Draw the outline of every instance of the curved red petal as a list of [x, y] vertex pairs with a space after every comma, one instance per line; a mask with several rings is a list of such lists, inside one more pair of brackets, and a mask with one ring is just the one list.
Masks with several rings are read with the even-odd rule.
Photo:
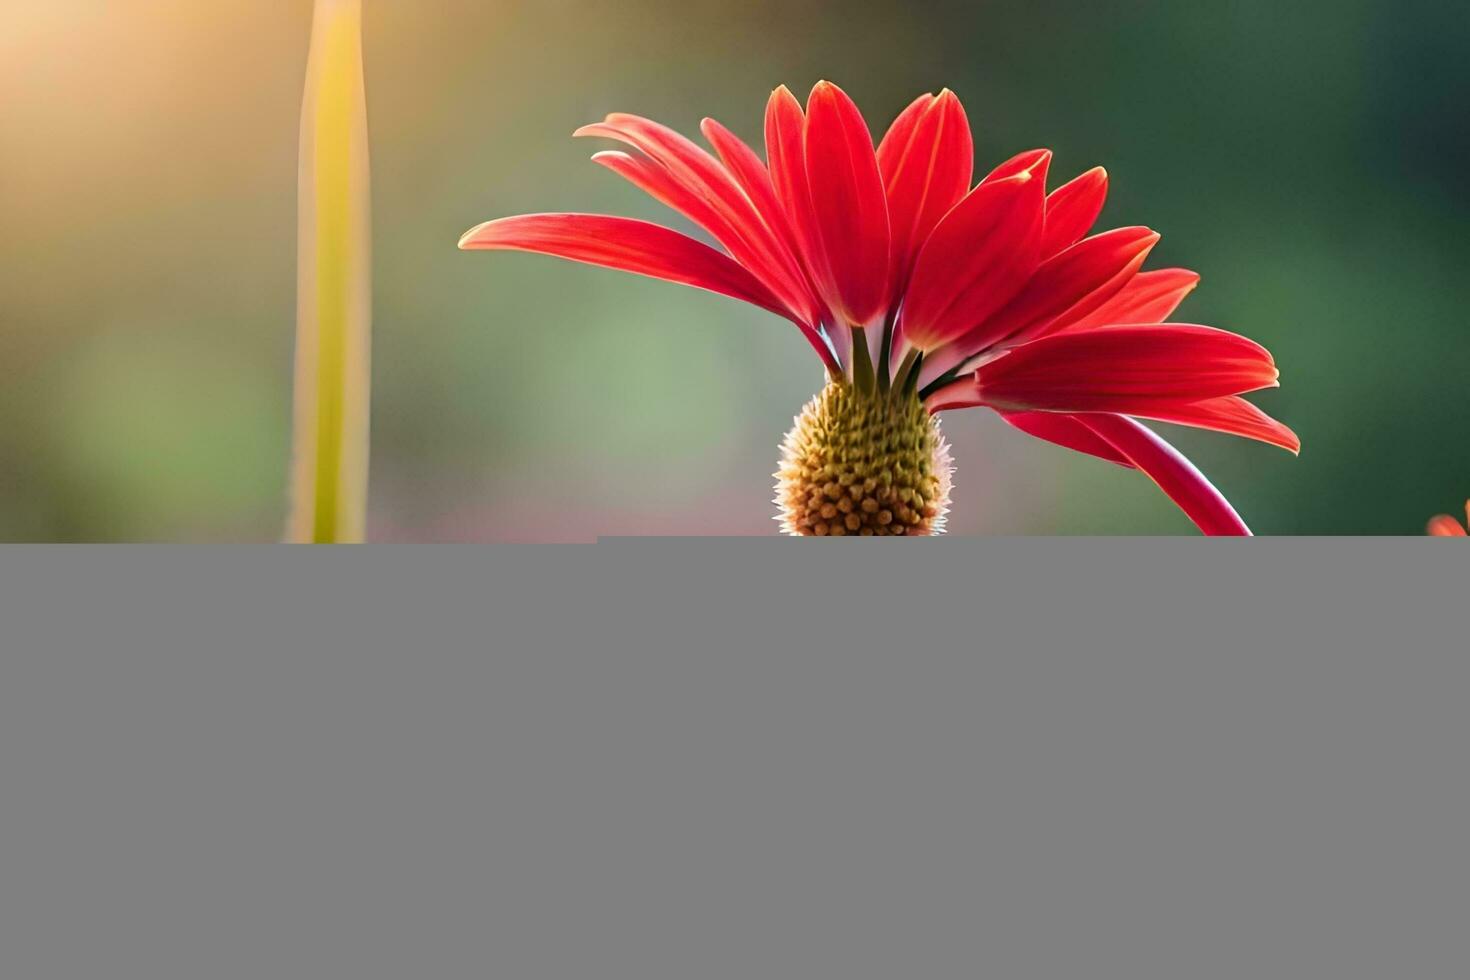
[[789, 318], [790, 312], [749, 272], [725, 254], [671, 229], [641, 220], [604, 215], [569, 213], [546, 213], [506, 217], [481, 224], [464, 234], [458, 246], [466, 250], [515, 250], [533, 252], [616, 269], [701, 288], [740, 299]]
[[944, 216], [925, 242], [916, 260], [900, 317], [900, 333], [906, 343], [927, 352], [962, 336], [1018, 294], [1037, 267], [1044, 198], [1040, 181], [1025, 171], [1010, 177], [978, 186]]
[[1466, 527], [1461, 525], [1456, 519], [1448, 515], [1437, 515], [1428, 521], [1427, 532], [1431, 536], [1454, 537], [1467, 537]]
[[1298, 455], [1301, 447], [1300, 438], [1288, 427], [1243, 398], [1234, 395], [1188, 403], [1146, 407], [1130, 413], [1138, 417], [1240, 436], [1276, 446]]
[[1138, 414], [1174, 403], [1193, 402], [1275, 386], [1279, 375], [1268, 350], [1246, 338], [1217, 328], [1186, 324], [1163, 324], [1055, 334], [1017, 348], [976, 370], [977, 385], [986, 404], [1006, 409]]
[[481, 224], [463, 235], [458, 246], [466, 250], [516, 250], [544, 254], [692, 286], [740, 299], [794, 321], [830, 371], [841, 372], [829, 348], [813, 326], [793, 315], [771, 291], [745, 268], [725, 254], [676, 231], [649, 222], [622, 217], [573, 213], [546, 213], [507, 217]]
[[[878, 170], [882, 173], [885, 184], [892, 180], [914, 141], [914, 134], [919, 128], [919, 121], [937, 98], [930, 93], [926, 93], [907, 104], [878, 142]], [[892, 197], [888, 197], [889, 215], [892, 216]]]
[[815, 86], [808, 99], [804, 147], [813, 213], [831, 276], [839, 312], [850, 325], [868, 324], [885, 310], [889, 297], [890, 233], [886, 199], [869, 128], [855, 104], [839, 87], [824, 81]]
[[885, 183], [893, 243], [893, 290], [899, 294], [907, 281], [917, 252], [940, 219], [968, 193], [972, 176], [973, 144], [969, 123], [957, 97], [946, 88], [938, 97], [923, 96], [903, 112], [878, 147], [877, 160]]
[[516, 215], [493, 220], [466, 231], [458, 246], [467, 250], [503, 250], [526, 251], [602, 266], [718, 292], [785, 316], [792, 314], [747, 269], [726, 254], [664, 226], [628, 217], [550, 213], [543, 215]]
[[1133, 463], [1074, 416], [1057, 413], [1033, 412], [1009, 412], [998, 409], [997, 413], [1008, 423], [1024, 433], [1069, 449], [1098, 457], [1121, 466], [1132, 468]]
[[730, 222], [703, 197], [675, 179], [666, 168], [645, 157], [636, 157], [622, 151], [608, 150], [593, 154], [592, 161], [616, 173], [661, 203], [677, 211], [707, 231], [733, 254], [738, 255], [743, 239]]
[[[880, 169], [886, 183], [892, 180], [893, 175], [910, 149], [920, 121], [930, 106], [935, 102], [937, 97], [929, 92], [919, 96], [900, 112], [880, 141], [876, 151]], [[890, 197], [890, 209], [893, 202]]]
[[1118, 415], [1100, 414], [1078, 416], [1078, 421], [1090, 429], [1151, 478], [1191, 519], [1204, 534], [1212, 536], [1249, 536], [1251, 532], [1239, 515], [1224, 497], [1192, 463], [1167, 442], [1137, 421]]
[[1083, 240], [1042, 262], [1020, 293], [1003, 308], [955, 344], [966, 357], [1001, 343], [1021, 344], [1054, 331], [1059, 324], [1087, 315], [1120, 291], [1138, 270], [1160, 235], [1145, 227], [1125, 227], [1106, 232]]
[[786, 214], [803, 264], [822, 301], [830, 306], [834, 301], [834, 286], [823, 250], [811, 199], [804, 149], [805, 114], [800, 104], [783, 84], [773, 91], [767, 105], [764, 127], [768, 169], [776, 195]]
[[971, 373], [940, 387], [923, 400], [925, 408], [932, 414], [942, 411], [982, 406], [987, 404], [984, 398], [979, 391], [975, 375]]
[[804, 312], [813, 324], [821, 321], [823, 311], [815, 289], [799, 259], [800, 247], [788, 215], [778, 199], [770, 174], [765, 164], [751, 148], [716, 120], [708, 118], [701, 121], [701, 130], [714, 148], [721, 161], [747, 195], [801, 273], [806, 303]]
[[[654, 198], [686, 216], [709, 232], [743, 266], [749, 270], [751, 262], [759, 263], [759, 258], [753, 255], [745, 238], [708, 200], [676, 181], [665, 168], [650, 159], [638, 157], [619, 151], [603, 151], [593, 155], [593, 161], [617, 173]], [[790, 288], [789, 280], [779, 276], [773, 284], [764, 277], [758, 276], [784, 305], [783, 315], [797, 322], [813, 326], [821, 320], [812, 298], [802, 290]]]
[[1200, 276], [1193, 271], [1177, 268], [1171, 268], [1137, 273], [1116, 293], [1105, 302], [1084, 316], [1070, 320], [1062, 329], [1069, 332], [1118, 325], [1160, 324], [1171, 315], [1186, 296], [1197, 286]]
[[1050, 149], [1039, 148], [1019, 153], [993, 169], [979, 183], [983, 185], [1025, 173], [1038, 178], [1043, 194], [1052, 156]]
[[706, 117], [701, 122], [701, 131], [712, 146], [727, 170], [749, 197], [768, 224], [785, 224], [785, 212], [780, 208], [768, 170], [755, 151], [731, 131], [716, 120]]
[[[574, 135], [615, 139], [634, 146], [667, 172], [669, 180], [684, 188], [688, 195], [700, 200], [721, 219], [721, 228], [707, 227], [741, 264], [763, 281], [793, 309], [800, 310], [809, 305], [806, 284], [794, 257], [785, 249], [757, 211], [753, 203], [719, 162], [696, 144], [670, 128], [633, 114], [613, 113], [604, 122], [581, 127]], [[701, 221], [695, 214], [687, 215], [693, 220]]]
[[1095, 167], [1050, 193], [1046, 201], [1046, 212], [1041, 252], [1044, 258], [1052, 256], [1081, 240], [1092, 227], [1101, 211], [1106, 198], [1108, 179], [1105, 168]]

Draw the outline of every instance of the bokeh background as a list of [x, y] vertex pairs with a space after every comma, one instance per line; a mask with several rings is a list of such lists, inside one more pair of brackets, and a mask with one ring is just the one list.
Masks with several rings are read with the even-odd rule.
[[[458, 234], [482, 219], [529, 210], [600, 210], [685, 224], [586, 158], [603, 145], [569, 139], [572, 129], [616, 109], [646, 114], [690, 133], [709, 114], [756, 142], [766, 95], [780, 81], [802, 93], [821, 76], [845, 86], [879, 132], [916, 93], [951, 86], [964, 100], [976, 129], [980, 169], [1030, 146], [1052, 146], [1059, 179], [1101, 162], [1113, 177], [1104, 223], [1152, 225], [1164, 236], [1149, 265], [1189, 265], [1205, 277], [1179, 316], [1235, 329], [1269, 345], [1283, 370], [1283, 387], [1257, 399], [1302, 434], [1302, 457], [1232, 438], [1162, 427], [1228, 494], [1259, 534], [1419, 534], [1431, 513], [1454, 510], [1470, 493], [1470, 112], [1470, 18], [1454, 4], [1398, 0], [845, 3], [792, 0], [365, 0], [365, 40], [375, 199], [375, 348], [370, 537], [380, 540], [587, 540], [601, 534], [774, 534], [769, 484], [779, 438], [822, 379], [815, 359], [789, 324], [725, 298], [537, 256], [456, 252]], [[5, 0], [0, 5], [0, 538], [7, 540], [275, 540], [284, 520], [294, 302], [296, 137], [310, 14], [309, 0]], [[1189, 524], [1144, 477], [1022, 437], [983, 411], [946, 416], [959, 467], [952, 529], [959, 533], [1193, 533]]]

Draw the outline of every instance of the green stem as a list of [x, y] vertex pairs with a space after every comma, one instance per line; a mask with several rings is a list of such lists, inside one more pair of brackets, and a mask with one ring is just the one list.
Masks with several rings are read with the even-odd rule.
[[880, 346], [880, 354], [878, 368], [878, 386], [880, 393], [887, 394], [890, 387], [890, 364], [897, 308], [890, 308], [885, 318]]
[[923, 360], [923, 352], [918, 352], [907, 374], [903, 380], [902, 389], [904, 396], [912, 396], [916, 395], [917, 384]]
[[298, 203], [298, 301], [291, 514], [286, 538], [300, 542], [325, 543], [360, 541], [364, 535], [367, 483], [369, 399], [370, 244], [368, 153], [362, 60], [360, 0], [316, 0], [301, 122]]
[[852, 326], [851, 331], [853, 350], [853, 377], [855, 386], [861, 391], [871, 393], [875, 386], [874, 367], [868, 347], [864, 327]]
[[893, 383], [893, 391], [903, 393], [909, 386], [910, 376], [917, 374], [917, 365], [922, 353], [916, 348], [907, 352], [895, 373]]

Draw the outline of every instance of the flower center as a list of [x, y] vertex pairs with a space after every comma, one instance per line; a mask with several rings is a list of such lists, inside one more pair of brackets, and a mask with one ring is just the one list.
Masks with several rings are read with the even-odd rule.
[[935, 420], [913, 393], [882, 393], [860, 389], [847, 380], [832, 381], [805, 406], [782, 445], [782, 461], [777, 473], [776, 498], [783, 530], [792, 535], [930, 535], [942, 532], [948, 507], [952, 465], [948, 449]]

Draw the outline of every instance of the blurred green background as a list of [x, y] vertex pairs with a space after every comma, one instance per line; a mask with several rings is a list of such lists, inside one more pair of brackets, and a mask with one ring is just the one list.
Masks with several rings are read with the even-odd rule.
[[[779, 437], [822, 380], [816, 360], [789, 324], [723, 297], [535, 256], [456, 252], [458, 234], [483, 219], [524, 211], [593, 209], [685, 224], [586, 158], [606, 144], [570, 139], [572, 128], [616, 110], [644, 113], [694, 135], [705, 114], [758, 142], [765, 97], [781, 81], [803, 94], [821, 76], [845, 86], [878, 132], [917, 93], [951, 86], [967, 104], [981, 169], [1030, 146], [1052, 146], [1058, 180], [1101, 162], [1113, 178], [1104, 224], [1148, 224], [1164, 234], [1149, 266], [1189, 265], [1204, 277], [1178, 317], [1241, 331], [1272, 348], [1284, 386], [1256, 399], [1303, 436], [1301, 458], [1239, 439], [1162, 427], [1224, 490], [1259, 534], [1419, 534], [1431, 513], [1455, 510], [1470, 493], [1470, 234], [1470, 19], [1458, 5], [1394, 0], [1180, 2], [852, 3], [686, 0], [365, 0], [365, 39], [375, 198], [375, 357], [370, 537], [379, 540], [586, 540], [601, 534], [775, 534], [769, 491]], [[0, 6], [0, 538], [8, 540], [275, 540], [284, 520], [294, 302], [296, 141], [310, 12], [308, 0], [8, 0]], [[958, 533], [1193, 533], [1190, 525], [1144, 477], [1015, 434], [987, 412], [946, 415], [958, 467], [952, 529]]]

